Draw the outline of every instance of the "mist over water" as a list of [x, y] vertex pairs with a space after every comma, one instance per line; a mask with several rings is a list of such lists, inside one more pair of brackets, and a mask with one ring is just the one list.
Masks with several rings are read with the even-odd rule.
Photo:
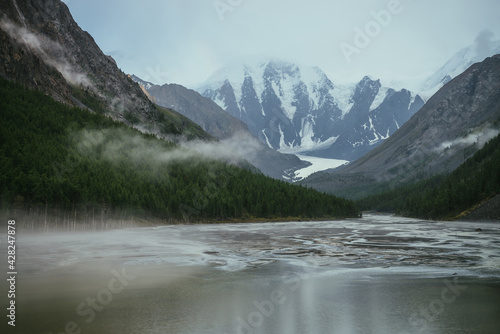
[[23, 333], [61, 333], [68, 324], [86, 333], [204, 333], [208, 334], [267, 333], [456, 333], [460, 330], [473, 333], [494, 333], [500, 327], [500, 260], [500, 229], [496, 223], [433, 222], [384, 216], [367, 216], [366, 218], [340, 221], [207, 225], [177, 225], [98, 232], [27, 234], [18, 234], [19, 308], [18, 330]]

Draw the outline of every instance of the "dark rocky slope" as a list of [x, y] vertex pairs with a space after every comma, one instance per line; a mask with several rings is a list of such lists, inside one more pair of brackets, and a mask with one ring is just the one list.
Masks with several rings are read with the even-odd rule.
[[379, 182], [404, 182], [422, 179], [436, 174], [449, 172], [455, 169], [482, 146], [483, 142], [493, 137], [498, 131], [500, 116], [500, 55], [496, 55], [474, 65], [461, 75], [452, 80], [440, 90], [403, 126], [381, 145], [358, 160], [351, 164], [328, 173], [316, 173], [303, 182], [320, 190], [330, 191], [367, 185]]
[[103, 53], [90, 35], [81, 29], [73, 19], [67, 6], [59, 0], [5, 0], [0, 3], [0, 75], [30, 88], [40, 90], [57, 100], [71, 105], [90, 109], [96, 112], [104, 113], [114, 119], [144, 131], [161, 136], [182, 135], [189, 137], [210, 139], [210, 137], [185, 117], [171, 110], [159, 108], [149, 101], [138, 85], [118, 68], [114, 60]]
[[195, 91], [177, 84], [171, 84], [157, 85], [143, 80], [132, 74], [132, 79], [144, 88], [152, 101], [163, 107], [170, 108], [180, 113], [199, 125], [208, 133], [219, 139], [226, 139], [232, 137], [235, 133], [244, 132], [249, 132], [246, 124], [223, 110], [209, 98], [204, 97]]
[[481, 204], [476, 208], [469, 213], [460, 218], [460, 220], [469, 221], [493, 221], [500, 222], [500, 195], [497, 195]]
[[274, 178], [289, 180], [294, 171], [300, 168], [306, 167], [308, 163], [300, 160], [296, 155], [286, 154], [282, 154], [266, 146], [251, 134], [245, 123], [225, 111], [221, 108], [212, 100], [203, 96], [195, 91], [176, 84], [167, 84], [160, 86], [143, 80], [135, 76], [132, 76], [133, 80], [139, 83], [146, 92], [150, 99], [159, 105], [173, 109], [185, 116], [199, 125], [209, 134], [219, 139], [232, 141], [234, 146], [248, 147], [250, 145], [254, 148], [246, 158], [250, 163], [259, 169], [265, 174]]

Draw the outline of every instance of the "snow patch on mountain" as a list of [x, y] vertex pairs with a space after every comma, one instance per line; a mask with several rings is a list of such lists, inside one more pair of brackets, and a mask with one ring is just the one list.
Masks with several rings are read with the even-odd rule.
[[311, 140], [309, 139], [313, 136], [308, 136], [303, 138], [308, 138], [309, 140], [305, 139], [302, 140], [302, 145], [298, 146], [285, 146], [277, 150], [281, 153], [286, 154], [293, 154], [298, 155], [302, 153], [326, 149], [333, 145], [337, 140], [340, 136], [334, 136], [322, 141], [316, 140], [318, 141]]
[[372, 111], [379, 107], [383, 102], [385, 99], [389, 90], [389, 88], [385, 87], [381, 87], [373, 102], [370, 107], [369, 111], [371, 112]]
[[351, 100], [355, 90], [356, 84], [349, 85], [336, 85], [332, 93], [336, 105], [342, 112], [342, 118], [349, 112], [354, 104], [354, 101]]
[[318, 91], [319, 87], [318, 83], [320, 83], [322, 78], [320, 69], [316, 67], [303, 67], [300, 72], [301, 80], [305, 83], [308, 95], [310, 99], [312, 108], [318, 108], [320, 103], [319, 98]]
[[266, 134], [265, 132], [265, 128], [264, 130], [263, 128], [261, 132], [264, 138], [265, 138], [266, 144], [270, 147], [272, 147], [269, 141], [269, 139]]
[[224, 100], [223, 100], [221, 95], [219, 94], [217, 94], [217, 95], [213, 100], [217, 105], [223, 109], [226, 109], [227, 106], [226, 105]]

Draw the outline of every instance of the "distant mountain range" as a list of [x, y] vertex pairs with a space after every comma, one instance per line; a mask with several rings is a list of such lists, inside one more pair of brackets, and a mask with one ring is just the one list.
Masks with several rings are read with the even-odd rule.
[[310, 165], [295, 156], [282, 154], [267, 148], [252, 136], [243, 122], [221, 110], [216, 104], [196, 92], [177, 85], [169, 85], [169, 96], [159, 96], [156, 105], [150, 100], [146, 90], [141, 88], [132, 78], [121, 71], [113, 59], [102, 52], [92, 37], [75, 23], [66, 5], [58, 0], [51, 0], [44, 3], [34, 0], [23, 2], [11, 0], [0, 3], [0, 12], [5, 14], [0, 17], [0, 76], [45, 93], [58, 101], [102, 114], [144, 132], [173, 141], [197, 139], [205, 141], [214, 141], [218, 139], [227, 139], [237, 134], [232, 140], [239, 140], [242, 148], [246, 147], [245, 152], [251, 152], [245, 158], [267, 175], [279, 179], [292, 178], [296, 170]]
[[201, 126], [208, 133], [219, 139], [226, 139], [232, 137], [237, 133], [249, 131], [247, 125], [236, 117], [232, 116], [223, 110], [211, 100], [201, 95], [195, 91], [177, 84], [171, 84], [157, 85], [144, 80], [132, 74], [131, 78], [140, 85], [151, 101], [161, 106], [175, 110]]
[[91, 36], [77, 26], [63, 2], [51, 0], [43, 6], [39, 1], [10, 1], [1, 2], [0, 35], [0, 76], [42, 91], [59, 101], [100, 113], [147, 133], [166, 138], [182, 138], [209, 140], [232, 138], [235, 133], [243, 133], [242, 144], [257, 137], [263, 145], [248, 160], [266, 174], [276, 178], [293, 180], [296, 171], [309, 165], [292, 154], [276, 153], [300, 153], [313, 156], [355, 161], [378, 146], [405, 124], [424, 104], [425, 94], [439, 88], [474, 62], [484, 57], [485, 50], [500, 50], [500, 42], [490, 42], [486, 49], [477, 43], [460, 51], [438, 71], [421, 84], [421, 91], [389, 87], [367, 76], [358, 83], [350, 85], [335, 84], [321, 69], [275, 60], [231, 64], [214, 74], [199, 90], [206, 98], [193, 91], [178, 85], [155, 86], [143, 81], [143, 91], [132, 78], [121, 71], [111, 57], [104, 55]]
[[473, 65], [496, 53], [500, 53], [500, 41], [491, 41], [489, 36], [477, 39], [475, 43], [459, 51], [437, 71], [426, 79], [414, 80], [406, 84], [413, 90], [403, 88], [405, 83], [391, 83], [386, 87], [379, 81], [366, 76], [357, 84], [336, 84], [318, 67], [309, 67], [278, 60], [257, 60], [232, 63], [216, 72], [202, 85], [197, 89], [201, 94], [211, 99], [227, 112], [245, 122], [252, 133], [268, 146], [281, 152], [306, 154], [312, 156], [353, 161], [358, 159], [375, 148], [387, 139], [409, 120], [439, 89]]
[[153, 103], [142, 88], [128, 75], [122, 72], [112, 58], [103, 53], [89, 34], [81, 29], [73, 19], [67, 6], [59, 0], [6, 0], [0, 2], [0, 159], [0, 212], [24, 217], [24, 210], [35, 226], [39, 220], [38, 213], [44, 207], [44, 226], [52, 225], [52, 216], [66, 226], [70, 213], [74, 227], [100, 211], [102, 225], [115, 218], [126, 220], [146, 219], [160, 222], [235, 221], [292, 217], [358, 217], [358, 211], [353, 202], [266, 177], [246, 161], [251, 161], [272, 171], [272, 164], [279, 164], [275, 178], [283, 178], [284, 168], [308, 165], [295, 156], [282, 154], [270, 149], [251, 136], [243, 123], [223, 111], [209, 99], [181, 86], [172, 86], [169, 101], [178, 109], [194, 115], [202, 109], [210, 119], [222, 122], [217, 126], [203, 124], [211, 135], [181, 113]]
[[346, 188], [355, 189], [365, 189], [371, 184], [386, 182], [393, 184], [409, 182], [426, 178], [439, 173], [451, 172], [483, 146], [485, 142], [491, 139], [500, 132], [500, 55], [496, 55], [474, 65], [446, 84], [405, 124], [381, 145], [358, 160], [348, 165], [334, 170], [313, 175], [303, 182], [308, 185], [324, 191], [336, 192]]
[[[280, 208], [286, 207], [288, 214], [313, 216], [325, 208], [339, 216], [335, 202], [343, 208], [342, 215], [351, 216], [358, 214], [352, 204], [255, 174], [256, 170], [246, 160], [273, 178], [297, 181], [297, 171], [304, 177], [307, 163], [290, 153], [303, 153], [313, 164], [318, 158], [324, 169], [329, 161], [318, 157], [350, 160], [335, 163], [340, 168], [314, 174], [301, 182], [305, 185], [336, 194], [347, 189], [359, 197], [378, 187], [392, 187], [454, 170], [500, 132], [500, 54], [484, 59], [489, 52], [500, 51], [500, 42], [478, 43], [459, 52], [439, 70], [411, 91], [395, 85], [384, 86], [380, 81], [366, 76], [358, 84], [338, 85], [317, 67], [308, 67], [276, 60], [231, 65], [215, 73], [198, 92], [175, 84], [158, 86], [123, 73], [111, 57], [104, 55], [91, 36], [78, 27], [65, 4], [58, 0], [8, 0], [0, 3], [0, 73], [4, 98], [4, 114], [6, 128], [15, 128], [8, 148], [3, 150], [5, 175], [13, 165], [18, 175], [3, 178], [10, 205], [18, 197], [35, 198], [41, 205], [49, 199], [57, 205], [59, 186], [63, 181], [68, 208], [81, 204], [87, 193], [82, 190], [92, 184], [96, 191], [87, 204], [110, 203], [111, 198], [120, 203], [127, 197], [128, 204], [155, 205], [165, 212], [174, 212], [180, 218], [179, 207], [165, 204], [174, 195], [177, 204], [191, 201], [191, 193], [201, 194], [206, 201], [194, 201], [201, 213], [211, 202], [211, 217], [283, 216]], [[72, 126], [85, 128], [84, 118], [90, 127], [118, 127], [111, 119], [154, 136], [143, 136], [151, 142], [161, 142], [161, 147], [196, 153], [196, 158], [207, 156], [241, 166], [248, 170], [217, 162], [221, 173], [227, 175], [232, 169], [241, 176], [230, 181], [216, 194], [211, 193], [204, 180], [216, 177], [209, 165], [197, 166], [188, 173], [174, 174], [172, 188], [157, 187], [153, 182], [136, 180], [143, 188], [139, 200], [135, 185], [125, 192], [109, 178], [111, 165], [98, 157], [91, 169], [84, 164], [75, 167], [66, 157], [71, 153], [89, 163], [91, 157], [69, 148]], [[122, 158], [136, 156], [128, 151], [135, 140], [126, 144], [111, 130], [110, 140], [123, 150]], [[73, 177], [62, 178], [54, 161]], [[150, 172], [147, 159], [139, 159], [144, 172]], [[171, 189], [151, 200], [151, 191]], [[184, 158], [178, 167], [182, 170], [191, 164]], [[130, 181], [124, 173], [118, 179], [124, 184]], [[90, 142], [99, 141], [99, 134], [91, 134]], [[65, 105], [52, 101], [36, 91], [40, 91]], [[94, 180], [106, 180], [111, 185], [101, 189], [103, 183]], [[154, 149], [146, 155], [153, 158], [159, 150]], [[38, 135], [27, 141], [22, 138], [29, 134]], [[26, 161], [18, 165], [17, 153]], [[43, 160], [43, 171], [35, 168]], [[147, 149], [149, 145], [141, 145], [139, 152]], [[103, 160], [115, 155], [103, 154]], [[220, 200], [209, 201], [214, 194]], [[481, 175], [481, 180], [488, 180], [488, 175]], [[104, 192], [110, 196], [102, 202]], [[38, 143], [45, 151], [36, 150]], [[40, 193], [33, 197], [33, 189]], [[44, 138], [53, 140], [49, 145]]]
[[277, 60], [248, 63], [240, 63], [232, 64], [220, 70], [210, 77], [198, 90], [203, 95], [210, 98], [230, 114], [237, 117], [246, 123], [251, 132], [270, 147], [282, 152], [301, 153], [322, 157], [349, 160], [357, 159], [378, 145], [395, 131], [424, 105], [424, 101], [416, 94], [405, 89], [397, 91], [388, 87], [383, 87], [380, 81], [365, 77], [358, 84], [345, 86], [336, 84], [318, 67], [309, 67]]
[[[476, 43], [459, 51], [442, 67], [427, 79], [407, 83], [417, 94], [403, 88], [404, 84], [394, 82], [394, 88], [384, 87], [380, 81], [366, 76], [358, 84], [334, 84], [321, 69], [294, 64], [278, 60], [260, 60], [232, 63], [215, 73], [197, 90], [215, 103], [210, 103], [194, 92], [179, 85], [155, 85], [133, 76], [155, 103], [178, 111], [201, 126], [204, 130], [218, 138], [226, 138], [236, 131], [250, 132], [268, 147], [281, 152], [354, 161], [378, 146], [402, 126], [442, 87], [473, 64], [484, 59], [485, 55], [500, 49], [500, 42], [488, 42], [487, 48]], [[278, 154], [273, 156], [276, 163], [266, 167], [257, 164], [266, 174], [289, 180], [299, 180], [297, 169], [305, 167], [296, 160], [287, 157], [282, 169], [278, 166], [283, 162]], [[329, 164], [325, 161], [318, 170]]]
[[137, 82], [147, 94], [152, 101], [161, 106], [173, 109], [182, 114], [201, 126], [204, 131], [217, 138], [223, 140], [228, 140], [232, 142], [234, 146], [243, 148], [250, 145], [252, 146], [251, 155], [246, 156], [246, 159], [265, 174], [278, 179], [293, 180], [296, 170], [309, 166], [309, 163], [301, 160], [293, 154], [283, 154], [268, 147], [259, 141], [250, 132], [246, 124], [238, 118], [231, 115], [222, 109], [214, 102], [210, 99], [202, 96], [198, 92], [176, 84], [157, 85], [143, 80], [135, 76], [131, 76], [133, 80]]

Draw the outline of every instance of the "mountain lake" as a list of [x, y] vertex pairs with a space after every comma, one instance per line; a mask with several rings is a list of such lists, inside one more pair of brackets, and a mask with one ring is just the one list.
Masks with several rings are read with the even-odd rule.
[[[500, 224], [492, 222], [436, 222], [373, 214], [362, 218], [335, 221], [193, 225], [174, 225], [95, 232], [17, 233], [16, 333], [122, 334], [126, 333], [215, 334], [263, 333], [270, 334], [370, 333], [399, 334], [428, 333], [500, 333]], [[2, 236], [1, 247], [7, 249], [7, 237]]]

